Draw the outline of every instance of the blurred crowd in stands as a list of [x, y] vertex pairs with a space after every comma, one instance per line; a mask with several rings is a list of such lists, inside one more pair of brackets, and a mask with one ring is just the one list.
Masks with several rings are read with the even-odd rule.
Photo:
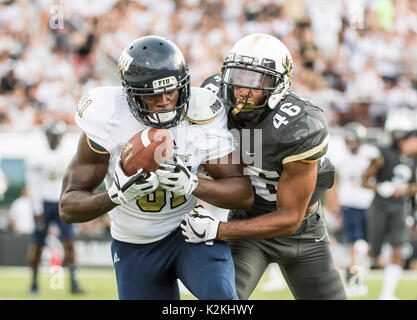
[[[0, 0], [0, 131], [27, 131], [52, 119], [64, 121], [76, 131], [73, 118], [77, 102], [81, 96], [95, 86], [120, 85], [117, 75], [117, 62], [122, 49], [131, 41], [142, 36], [152, 34], [166, 37], [178, 45], [184, 53], [189, 64], [193, 86], [199, 86], [206, 77], [220, 71], [223, 59], [236, 41], [246, 34], [258, 32], [272, 34], [282, 40], [290, 50], [294, 63], [293, 91], [314, 101], [325, 109], [331, 127], [341, 127], [348, 122], [356, 121], [368, 128], [383, 128], [387, 112], [392, 108], [417, 108], [417, 0], [157, 0]], [[85, 233], [102, 231], [102, 225], [92, 223], [82, 227]]]
[[295, 67], [293, 90], [315, 101], [326, 109], [332, 126], [339, 126], [354, 119], [369, 127], [382, 127], [387, 109], [401, 105], [413, 107], [417, 106], [417, 72], [415, 65], [417, 58], [417, 1], [413, 0], [215, 0], [89, 0], [85, 1], [77, 0], [0, 0], [0, 123], [3, 130], [28, 129], [50, 118], [65, 120], [69, 125], [73, 125], [73, 115], [77, 101], [89, 89], [98, 85], [119, 85], [116, 64], [121, 51], [130, 41], [144, 35], [157, 34], [172, 40], [183, 50], [190, 65], [193, 86], [198, 86], [207, 76], [220, 70], [223, 58], [236, 40], [248, 33], [260, 32], [274, 34], [287, 45], [293, 57]]

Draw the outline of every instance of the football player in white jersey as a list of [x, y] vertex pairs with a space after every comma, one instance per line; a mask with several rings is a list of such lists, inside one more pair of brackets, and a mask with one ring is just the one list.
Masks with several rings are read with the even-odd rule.
[[[84, 132], [80, 138], [77, 152], [67, 170], [63, 185], [61, 199], [61, 217], [68, 223], [90, 221], [108, 212], [111, 218], [112, 256], [117, 278], [119, 299], [180, 299], [177, 278], [199, 299], [237, 299], [234, 281], [234, 269], [229, 247], [222, 241], [209, 241], [196, 245], [185, 242], [180, 230], [181, 216], [193, 210], [198, 198], [219, 207], [230, 208], [250, 207], [253, 200], [253, 194], [249, 179], [243, 176], [243, 166], [230, 162], [234, 145], [233, 137], [227, 128], [225, 112], [220, 100], [208, 90], [190, 87], [190, 74], [183, 55], [174, 43], [158, 36], [147, 36], [135, 40], [124, 49], [119, 60], [119, 76], [122, 82], [121, 87], [97, 87], [80, 100], [75, 118], [78, 125]], [[168, 129], [174, 140], [174, 153], [176, 161], [166, 165], [164, 170], [158, 170], [144, 179], [141, 169], [134, 175], [127, 178], [120, 167], [120, 155], [124, 146], [131, 137], [139, 131], [151, 127]], [[197, 170], [201, 164], [212, 179], [197, 177]], [[107, 190], [102, 192], [94, 192], [104, 179]]]
[[344, 148], [338, 148], [329, 155], [336, 168], [335, 183], [334, 187], [330, 189], [326, 197], [326, 203], [336, 215], [340, 215], [342, 220], [342, 225], [344, 236], [344, 241], [347, 246], [349, 257], [349, 263], [345, 275], [345, 279], [346, 291], [349, 296], [366, 295], [368, 290], [362, 280], [363, 270], [365, 266], [356, 249], [358, 240], [367, 241], [366, 232], [367, 210], [371, 204], [374, 194], [372, 190], [364, 188], [361, 184], [362, 174], [368, 166], [370, 162], [378, 153], [377, 147], [364, 142], [367, 134], [367, 129], [361, 124], [357, 122], [350, 122], [344, 125]]
[[74, 233], [72, 225], [65, 224], [59, 216], [59, 202], [61, 185], [68, 159], [68, 155], [61, 143], [62, 138], [66, 131], [66, 123], [59, 121], [54, 121], [46, 125], [45, 135], [47, 139], [47, 146], [32, 157], [28, 163], [27, 174], [27, 184], [33, 208], [35, 221], [34, 242], [29, 248], [29, 263], [32, 269], [32, 282], [30, 291], [33, 295], [39, 293], [38, 282], [38, 268], [46, 238], [51, 222], [55, 222], [60, 231], [60, 238], [63, 244], [64, 252], [64, 258], [63, 265], [67, 267], [70, 272], [71, 288], [71, 293], [76, 294], [83, 292], [75, 278], [75, 266]]

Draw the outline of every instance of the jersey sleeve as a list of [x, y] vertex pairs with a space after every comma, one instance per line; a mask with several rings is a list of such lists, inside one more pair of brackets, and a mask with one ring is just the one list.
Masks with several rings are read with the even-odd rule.
[[75, 122], [85, 133], [87, 137], [87, 142], [92, 150], [98, 153], [106, 153], [114, 147], [112, 140], [109, 136], [111, 124], [112, 110], [112, 106], [111, 99], [105, 101], [106, 93], [107, 93], [104, 88], [95, 88], [83, 96], [78, 103], [77, 107], [77, 111], [75, 115]]

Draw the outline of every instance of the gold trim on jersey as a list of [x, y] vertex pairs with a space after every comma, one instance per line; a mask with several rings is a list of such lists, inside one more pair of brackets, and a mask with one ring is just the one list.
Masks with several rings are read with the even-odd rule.
[[384, 158], [382, 154], [381, 153], [373, 160], [375, 160], [377, 165], [379, 166], [377, 167], [382, 167], [384, 163]]
[[301, 162], [306, 163], [314, 163], [320, 160], [320, 158], [313, 160], [300, 160]]
[[99, 154], [109, 154], [109, 152], [107, 151], [101, 151], [93, 147], [91, 143], [89, 138], [87, 137], [86, 136], [87, 143], [90, 148], [93, 152], [95, 152]]
[[[286, 157], [282, 161], [283, 164], [296, 161], [303, 160], [310, 157], [319, 152], [323, 152], [322, 151], [328, 143], [329, 139], [329, 135], [327, 135], [321, 144], [309, 150], [299, 154]], [[310, 160], [305, 160], [308, 161]]]
[[215, 116], [209, 119], [205, 120], [196, 120], [192, 119], [187, 116], [185, 116], [186, 119], [191, 122], [198, 124], [202, 124], [210, 122], [216, 118], [217, 116], [216, 114]]

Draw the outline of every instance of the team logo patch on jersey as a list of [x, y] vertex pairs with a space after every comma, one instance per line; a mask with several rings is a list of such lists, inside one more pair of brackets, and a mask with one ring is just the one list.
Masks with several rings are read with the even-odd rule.
[[214, 114], [218, 113], [216, 112], [221, 108], [221, 104], [217, 99], [216, 102], [210, 106], [210, 108], [213, 113]]

